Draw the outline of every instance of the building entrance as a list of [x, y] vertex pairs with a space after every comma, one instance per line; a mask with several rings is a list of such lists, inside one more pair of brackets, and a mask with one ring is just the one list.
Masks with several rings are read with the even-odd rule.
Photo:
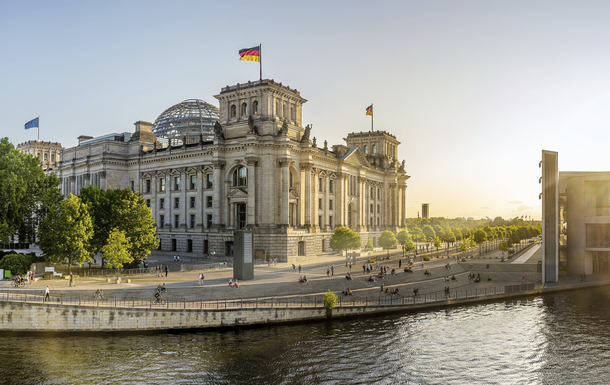
[[594, 252], [593, 259], [593, 273], [595, 274], [599, 273], [603, 274], [607, 274], [609, 271], [610, 256], [610, 252]]

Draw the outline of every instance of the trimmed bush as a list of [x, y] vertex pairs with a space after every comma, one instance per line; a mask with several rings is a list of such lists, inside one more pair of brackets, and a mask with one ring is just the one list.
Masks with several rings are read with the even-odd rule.
[[30, 253], [28, 254], [13, 254], [5, 255], [0, 261], [0, 269], [9, 270], [11, 271], [11, 274], [17, 274], [21, 275], [25, 274], [30, 267], [32, 263], [39, 262], [39, 260], [45, 261], [43, 258], [36, 257], [34, 253]]

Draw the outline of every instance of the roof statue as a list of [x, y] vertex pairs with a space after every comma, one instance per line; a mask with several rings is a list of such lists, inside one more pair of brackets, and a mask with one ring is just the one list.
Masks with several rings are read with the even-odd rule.
[[304, 133], [301, 139], [301, 142], [309, 141], [310, 140], [310, 136], [311, 128], [312, 128], [309, 124], [305, 127], [304, 132]]

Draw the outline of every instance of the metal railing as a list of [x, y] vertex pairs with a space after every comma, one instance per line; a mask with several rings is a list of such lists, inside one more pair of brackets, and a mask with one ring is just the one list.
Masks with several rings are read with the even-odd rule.
[[[44, 295], [24, 293], [19, 293], [15, 290], [8, 290], [0, 293], [0, 301], [11, 302], [36, 303], [49, 303], [65, 305], [129, 308], [188, 309], [195, 310], [199, 309], [214, 310], [253, 308], [309, 308], [324, 307], [323, 298], [319, 296], [294, 296], [278, 297], [200, 300], [175, 299], [165, 294], [164, 303], [157, 303], [154, 298], [146, 299], [132, 297], [96, 299], [93, 294], [89, 295], [69, 295], [51, 296], [47, 302]], [[378, 297], [355, 298], [338, 295], [336, 307], [374, 306], [381, 307], [404, 306], [447, 302], [453, 300], [464, 300], [533, 291], [535, 287], [534, 283], [499, 287], [491, 287], [472, 290], [453, 291], [449, 293], [436, 292], [423, 294], [415, 296], [389, 295], [383, 294]]]

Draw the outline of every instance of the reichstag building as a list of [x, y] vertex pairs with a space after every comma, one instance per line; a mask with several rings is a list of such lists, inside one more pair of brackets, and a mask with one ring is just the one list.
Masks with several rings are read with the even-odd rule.
[[187, 100], [165, 110], [153, 124], [142, 121], [135, 122], [135, 132], [114, 133], [98, 137], [80, 136], [77, 146], [63, 150], [56, 170], [64, 194], [78, 194], [81, 188], [90, 185], [106, 188], [130, 188], [140, 193], [152, 209], [161, 242], [160, 250], [223, 255], [231, 255], [233, 251], [233, 232], [240, 229], [253, 230], [257, 258], [276, 258], [283, 262], [305, 261], [329, 250], [329, 238], [336, 227], [347, 226], [361, 234], [363, 245], [371, 238], [376, 246], [376, 240], [384, 229], [395, 231], [406, 223], [406, 162], [397, 160], [399, 142], [395, 136], [383, 131], [349, 133], [344, 144], [328, 146], [326, 140], [321, 145], [312, 135], [310, 126], [302, 126], [302, 106], [306, 101], [296, 89], [266, 79], [222, 88], [217, 96], [219, 108], [200, 100]]

